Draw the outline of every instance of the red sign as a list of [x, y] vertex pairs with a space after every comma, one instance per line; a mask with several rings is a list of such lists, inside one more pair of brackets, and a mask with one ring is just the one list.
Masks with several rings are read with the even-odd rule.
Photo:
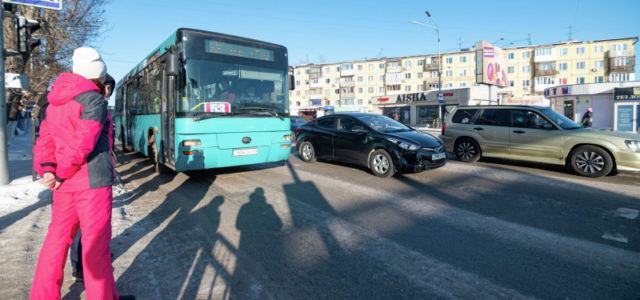
[[385, 102], [389, 100], [389, 98], [378, 98], [378, 101], [381, 102]]

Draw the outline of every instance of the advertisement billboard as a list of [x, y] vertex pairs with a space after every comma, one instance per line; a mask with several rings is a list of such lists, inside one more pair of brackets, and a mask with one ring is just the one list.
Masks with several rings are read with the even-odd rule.
[[497, 85], [495, 86], [506, 87], [508, 84], [507, 73], [507, 67], [506, 63], [507, 59], [507, 53], [500, 48], [492, 44], [485, 41], [476, 42], [476, 82], [480, 84]]

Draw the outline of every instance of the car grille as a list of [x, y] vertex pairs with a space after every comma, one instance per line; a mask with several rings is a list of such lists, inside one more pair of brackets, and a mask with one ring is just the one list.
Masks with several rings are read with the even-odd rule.
[[426, 148], [428, 147], [423, 148], [423, 150], [430, 151], [437, 153], [445, 152], [444, 151], [444, 146], [442, 145], [434, 148]]

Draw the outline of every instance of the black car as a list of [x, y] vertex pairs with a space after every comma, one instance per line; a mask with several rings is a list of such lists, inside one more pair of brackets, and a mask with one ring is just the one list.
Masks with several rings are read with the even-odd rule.
[[317, 159], [335, 160], [365, 166], [369, 168], [375, 176], [390, 177], [396, 172], [416, 172], [440, 167], [446, 165], [446, 156], [443, 142], [438, 138], [428, 133], [416, 130], [387, 117], [381, 115], [362, 113], [347, 113], [343, 114], [333, 114], [315, 119], [307, 123], [298, 129], [298, 140], [297, 144], [298, 152], [302, 160], [309, 163]]
[[297, 129], [303, 125], [307, 122], [306, 120], [299, 116], [290, 116], [290, 128], [292, 132], [294, 139], [297, 133]]

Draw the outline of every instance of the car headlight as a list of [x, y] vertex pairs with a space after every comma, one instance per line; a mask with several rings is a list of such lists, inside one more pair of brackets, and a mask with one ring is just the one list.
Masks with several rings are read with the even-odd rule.
[[417, 145], [412, 143], [397, 139], [392, 138], [388, 138], [386, 139], [393, 143], [394, 143], [404, 150], [408, 150], [413, 151], [417, 150], [421, 147]]
[[636, 151], [640, 150], [640, 140], [625, 140], [625, 144], [626, 144], [628, 148], [634, 151]]

